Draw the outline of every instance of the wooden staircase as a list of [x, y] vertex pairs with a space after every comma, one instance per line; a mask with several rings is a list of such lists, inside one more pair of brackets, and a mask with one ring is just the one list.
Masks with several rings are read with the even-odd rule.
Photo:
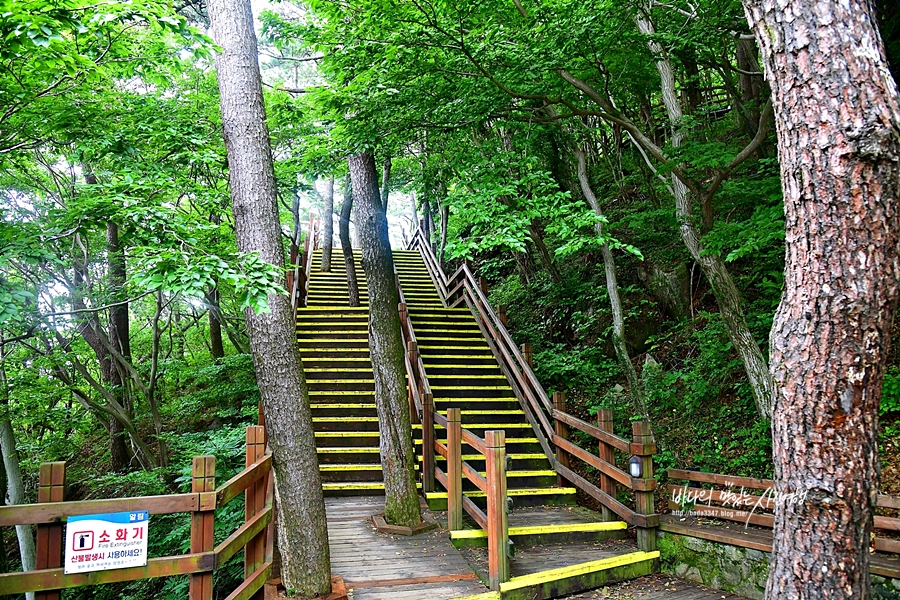
[[[418, 251], [394, 251], [394, 260], [410, 317], [418, 339], [418, 346], [433, 392], [436, 411], [446, 416], [448, 408], [461, 408], [463, 427], [483, 438], [486, 430], [504, 430], [506, 434], [508, 494], [516, 506], [559, 504], [574, 504], [575, 488], [557, 486], [557, 474], [553, 469], [507, 380], [501, 371], [471, 312], [466, 308], [445, 309], [438, 292]], [[447, 492], [428, 492], [426, 496], [431, 509], [446, 509]], [[463, 460], [484, 473], [484, 456], [476, 453], [464, 453]], [[477, 501], [483, 494], [470, 485], [464, 491], [467, 496]], [[439, 466], [444, 457], [436, 456]]]
[[[604, 521], [598, 513], [574, 506], [576, 489], [562, 484], [553, 455], [547, 454], [547, 442], [501, 367], [496, 354], [470, 308], [449, 308], [445, 306], [446, 282], [439, 283], [426, 265], [419, 250], [393, 251], [398, 280], [406, 305], [409, 326], [414, 330], [417, 350], [431, 392], [436, 417], [447, 417], [448, 409], [460, 409], [462, 428], [483, 439], [487, 430], [505, 432], [506, 493], [510, 506], [508, 535], [523, 557], [510, 561], [512, 576], [484, 598], [549, 598], [594, 587], [609, 581], [630, 578], [658, 571], [658, 552], [635, 552], [634, 543], [622, 539], [628, 526], [624, 521]], [[297, 309], [297, 334], [308, 385], [323, 486], [327, 496], [383, 495], [372, 366], [368, 346], [368, 315], [365, 276], [357, 260], [362, 307], [349, 307], [343, 258], [336, 254], [330, 273], [321, 272], [321, 253], [315, 250], [310, 261], [307, 306]], [[451, 539], [463, 552], [472, 553], [470, 564], [480, 564], [479, 552], [487, 552], [487, 533], [472, 522], [470, 527], [452, 532]], [[461, 459], [485, 478], [485, 456], [463, 442]], [[485, 493], [463, 477], [463, 495], [479, 506], [486, 506]], [[431, 510], [446, 510], [448, 494], [439, 490], [424, 493]], [[412, 426], [419, 461], [416, 468], [422, 470], [422, 424]], [[447, 431], [439, 423], [434, 426], [436, 441], [447, 446]], [[446, 457], [434, 454], [436, 468], [446, 470]], [[480, 573], [485, 581], [495, 578], [486, 572]], [[604, 539], [616, 545], [603, 549]]]
[[347, 278], [342, 257], [338, 252], [333, 258], [331, 272], [326, 273], [321, 271], [321, 251], [313, 254], [307, 306], [297, 310], [297, 335], [308, 387], [322, 480], [326, 495], [367, 495], [383, 493], [378, 441], [378, 425], [374, 397], [374, 383], [368, 345], [368, 300], [365, 276], [357, 259], [357, 269], [362, 307], [349, 307]]

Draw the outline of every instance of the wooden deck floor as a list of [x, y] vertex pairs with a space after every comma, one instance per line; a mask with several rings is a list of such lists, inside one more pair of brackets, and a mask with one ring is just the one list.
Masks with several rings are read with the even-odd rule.
[[731, 593], [712, 589], [690, 583], [664, 575], [653, 575], [568, 597], [564, 600], [723, 600], [748, 600]]
[[[385, 535], [374, 529], [370, 517], [383, 511], [383, 497], [326, 498], [332, 572], [343, 577], [355, 600], [443, 600], [482, 593], [488, 591], [456, 548], [452, 546], [447, 531], [442, 528], [413, 537]], [[423, 513], [430, 516], [426, 508]]]

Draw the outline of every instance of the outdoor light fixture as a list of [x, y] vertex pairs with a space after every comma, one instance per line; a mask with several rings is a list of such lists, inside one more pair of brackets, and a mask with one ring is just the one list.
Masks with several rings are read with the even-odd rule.
[[641, 478], [643, 469], [642, 468], [642, 458], [635, 455], [630, 458], [629, 463], [629, 467], [630, 475], [634, 478]]

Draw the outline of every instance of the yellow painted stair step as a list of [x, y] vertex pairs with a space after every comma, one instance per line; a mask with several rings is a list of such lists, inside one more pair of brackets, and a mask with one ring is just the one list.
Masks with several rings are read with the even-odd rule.
[[312, 410], [327, 409], [375, 409], [376, 407], [375, 403], [370, 404], [354, 403], [321, 403], [317, 404], [311, 404], [310, 407]]
[[[349, 482], [345, 483], [341, 482], [334, 482], [332, 483], [323, 483], [323, 490], [328, 491], [341, 491], [376, 490], [384, 490], [384, 484], [377, 482]], [[421, 483], [417, 483], [416, 487], [421, 489]]]
[[[333, 472], [374, 471], [383, 471], [381, 464], [372, 463], [370, 464], [330, 464], [320, 465], [320, 472]], [[418, 464], [414, 467], [416, 471], [420, 468]]]
[[[506, 438], [506, 445], [517, 443], [536, 443], [538, 442], [537, 438], [529, 437], [525, 438]], [[444, 445], [448, 444], [446, 439], [435, 440]], [[419, 439], [414, 440], [414, 444], [419, 445], [423, 442]]]
[[[542, 453], [516, 453], [512, 454], [507, 454], [507, 457], [513, 460], [526, 460], [547, 459], [546, 455]], [[478, 454], [463, 454], [461, 457], [463, 461], [475, 461], [485, 459], [484, 455]], [[436, 453], [435, 458], [436, 461], [446, 461], [446, 457]]]
[[[628, 526], [626, 522], [618, 521], [582, 523], [555, 524], [532, 526], [508, 527], [509, 536], [522, 535], [537, 535], [558, 533], [591, 532], [626, 530]], [[475, 539], [487, 537], [487, 532], [481, 529], [467, 529], [463, 530], [451, 531], [451, 539]]]
[[646, 552], [639, 551], [619, 556], [573, 565], [512, 578], [507, 582], [499, 584], [501, 593], [557, 581], [623, 566], [660, 558], [660, 551]]
[[346, 453], [355, 454], [377, 454], [381, 450], [377, 447], [329, 447], [317, 448], [317, 454], [342, 454]]
[[[571, 487], [553, 487], [549, 488], [526, 488], [508, 489], [507, 496], [513, 496], [553, 495], [572, 495], [576, 493], [576, 489]], [[426, 492], [427, 499], [447, 499], [447, 492]], [[485, 497], [485, 493], [478, 490], [473, 491], [465, 491], [464, 495], [471, 498], [481, 498]]]

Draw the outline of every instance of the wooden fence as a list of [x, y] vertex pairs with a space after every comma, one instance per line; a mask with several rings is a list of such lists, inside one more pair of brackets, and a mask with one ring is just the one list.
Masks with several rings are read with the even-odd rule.
[[[671, 484], [667, 487], [669, 509], [675, 511], [686, 511], [692, 516], [716, 518], [769, 528], [774, 527], [774, 510], [778, 502], [788, 503], [795, 500], [791, 496], [778, 497], [774, 492], [774, 481], [770, 480], [678, 469], [668, 469], [669, 480], [683, 480], [688, 482], [682, 486]], [[875, 535], [872, 548], [877, 552], [900, 554], [900, 539], [885, 537], [884, 532], [890, 532], [895, 536], [900, 530], [900, 518], [875, 515], [874, 520]], [[900, 497], [879, 494], [877, 508], [893, 510], [900, 510]]]
[[[246, 429], [246, 468], [217, 488], [215, 484], [215, 456], [199, 456], [192, 459], [192, 493], [158, 496], [65, 502], [65, 462], [41, 464], [38, 504], [0, 507], [0, 527], [20, 525], [37, 525], [37, 569], [33, 571], [0, 574], [0, 594], [16, 594], [34, 591], [38, 600], [60, 600], [60, 589], [179, 575], [190, 575], [189, 600], [211, 600], [213, 596], [213, 572], [226, 564], [239, 550], [244, 549], [244, 580], [225, 600], [259, 600], [272, 568], [274, 532], [272, 457], [266, 450], [266, 435], [264, 426], [251, 426]], [[191, 514], [190, 552], [184, 555], [149, 558], [146, 566], [66, 575], [63, 568], [63, 524], [68, 517], [86, 515], [147, 510], [152, 515], [187, 513]], [[213, 544], [215, 510], [228, 504], [243, 492], [245, 499], [245, 522], [219, 545]]]
[[307, 225], [307, 234], [304, 241], [302, 255], [298, 246], [292, 243], [290, 250], [290, 267], [287, 276], [287, 288], [290, 294], [292, 306], [295, 314], [298, 307], [305, 307], [308, 294], [309, 278], [312, 267], [312, 254], [319, 246], [319, 231], [321, 227], [321, 221], [315, 213], [310, 213], [309, 221]]
[[[506, 328], [506, 313], [502, 307], [495, 311], [488, 302], [486, 281], [482, 278], [477, 281], [467, 264], [463, 264], [451, 277], [447, 277], [420, 227], [409, 242], [409, 249], [418, 249], [445, 305], [449, 307], [467, 306], [475, 317], [485, 338], [518, 399], [543, 449], [557, 473], [564, 479], [599, 502], [605, 509], [605, 516], [611, 519], [613, 514], [637, 528], [640, 550], [651, 551], [656, 549], [655, 529], [659, 524], [659, 516], [655, 513], [654, 498], [653, 456], [656, 448], [649, 424], [645, 422], [634, 422], [632, 441], [612, 434], [612, 420], [610, 411], [600, 411], [597, 426], [586, 422], [566, 412], [564, 395], [556, 395], [552, 401], [534, 375], [530, 345], [517, 346]], [[569, 439], [569, 428], [575, 428], [594, 438], [599, 443], [598, 454], [588, 452]], [[600, 485], [596, 485], [572, 469], [570, 462], [573, 457], [600, 471]], [[641, 467], [640, 477], [633, 477], [617, 466], [616, 451], [624, 453], [627, 461], [635, 456]], [[634, 499], [634, 509], [625, 505], [617, 499], [618, 485], [627, 488]]]

